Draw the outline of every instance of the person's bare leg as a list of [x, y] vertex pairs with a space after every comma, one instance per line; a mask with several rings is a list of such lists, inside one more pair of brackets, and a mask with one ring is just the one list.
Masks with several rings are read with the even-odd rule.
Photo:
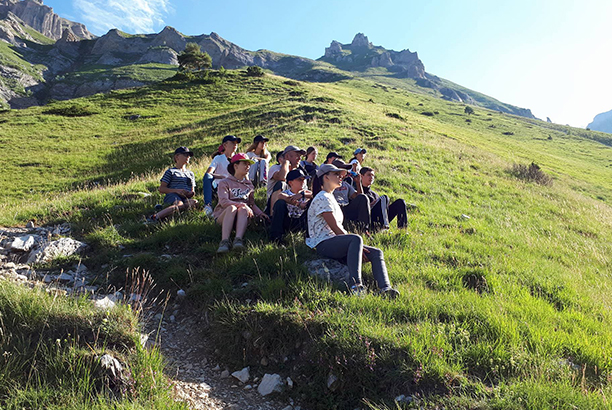
[[237, 215], [237, 208], [232, 205], [225, 209], [223, 214], [222, 225], [222, 240], [228, 240], [231, 234], [235, 219]]
[[176, 201], [174, 204], [168, 207], [156, 214], [156, 220], [160, 220], [167, 217], [181, 209], [180, 207], [184, 205], [182, 201]]
[[248, 224], [248, 214], [246, 209], [244, 208], [240, 208], [237, 210], [236, 233], [236, 238], [243, 238], [244, 235], [246, 231]]

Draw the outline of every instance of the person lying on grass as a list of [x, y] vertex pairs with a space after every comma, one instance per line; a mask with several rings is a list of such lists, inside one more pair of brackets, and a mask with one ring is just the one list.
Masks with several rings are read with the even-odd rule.
[[[269, 220], [269, 217], [256, 206], [254, 199], [254, 187], [252, 183], [248, 178], [249, 167], [255, 162], [242, 153], [238, 153], [232, 157], [227, 168], [230, 176], [221, 180], [218, 185], [218, 203], [214, 210], [213, 215], [217, 223], [222, 226], [222, 238], [217, 253], [228, 253], [231, 247], [235, 250], [244, 250], [243, 238], [250, 218], [256, 217]], [[230, 239], [230, 235], [235, 225], [236, 235], [232, 245]]]
[[389, 280], [383, 253], [380, 249], [364, 245], [361, 236], [347, 233], [342, 224], [344, 216], [334, 196], [334, 190], [341, 186], [342, 180], [347, 171], [330, 164], [323, 164], [317, 172], [322, 189], [312, 201], [308, 211], [308, 226], [309, 236], [306, 240], [306, 244], [312, 248], [316, 248], [317, 253], [322, 256], [346, 262], [350, 275], [349, 284], [352, 294], [361, 295], [366, 291], [362, 281], [362, 261], [371, 262], [373, 275], [379, 288], [379, 294], [391, 298], [397, 297], [400, 293], [392, 287]]
[[160, 181], [159, 192], [165, 194], [164, 203], [167, 207], [151, 217], [154, 220], [160, 220], [169, 216], [178, 211], [191, 208], [196, 207], [198, 203], [197, 199], [193, 199], [195, 187], [195, 177], [192, 171], [186, 168], [193, 154], [187, 147], [178, 147], [174, 153], [174, 158], [175, 166], [166, 170]]
[[375, 173], [373, 169], [369, 167], [362, 167], [360, 171], [362, 188], [363, 192], [370, 200], [371, 214], [371, 228], [374, 230], [389, 229], [389, 225], [392, 220], [397, 217], [397, 224], [398, 228], [405, 228], [407, 225], [407, 207], [404, 199], [398, 199], [391, 204], [388, 195], [378, 195], [375, 191], [370, 190], [375, 178]]
[[211, 216], [213, 212], [212, 204], [213, 192], [218, 185], [218, 181], [229, 176], [227, 169], [230, 160], [236, 152], [237, 146], [241, 141], [241, 139], [232, 135], [228, 135], [223, 138], [222, 142], [214, 156], [213, 160], [207, 170], [203, 178], [204, 210], [207, 216]]

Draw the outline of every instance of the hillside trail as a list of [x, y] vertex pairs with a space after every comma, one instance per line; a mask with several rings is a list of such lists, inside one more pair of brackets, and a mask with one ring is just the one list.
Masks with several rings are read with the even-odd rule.
[[209, 328], [204, 318], [186, 316], [173, 321], [169, 319], [156, 320], [149, 328], [149, 340], [154, 340], [166, 361], [166, 374], [172, 381], [174, 393], [177, 399], [187, 402], [191, 409], [200, 410], [234, 409], [239, 410], [300, 410], [298, 406], [293, 406], [287, 402], [283, 403], [273, 398], [262, 397], [257, 390], [258, 378], [251, 377], [246, 383], [242, 383], [230, 375], [234, 372], [242, 369], [229, 369], [219, 366], [214, 359], [214, 351], [209, 340]]

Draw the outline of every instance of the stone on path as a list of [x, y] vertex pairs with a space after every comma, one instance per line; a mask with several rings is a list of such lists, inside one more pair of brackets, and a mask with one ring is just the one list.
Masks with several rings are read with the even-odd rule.
[[272, 393], [277, 392], [282, 392], [284, 385], [283, 381], [280, 375], [276, 374], [265, 374], [258, 387], [258, 391], [262, 396], [266, 396]]
[[238, 379], [241, 383], [245, 383], [249, 380], [250, 376], [249, 371], [249, 367], [246, 367], [242, 369], [243, 370], [233, 372], [232, 375], [234, 378]]
[[84, 243], [70, 238], [61, 238], [58, 240], [54, 241], [39, 249], [37, 249], [31, 252], [28, 259], [28, 263], [42, 263], [50, 261], [60, 256], [70, 256], [82, 252], [88, 245]]

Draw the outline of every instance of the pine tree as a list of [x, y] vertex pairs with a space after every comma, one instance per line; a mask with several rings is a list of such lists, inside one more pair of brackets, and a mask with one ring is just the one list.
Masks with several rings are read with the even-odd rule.
[[198, 71], [212, 67], [212, 60], [208, 53], [202, 51], [200, 47], [197, 43], [187, 43], [185, 49], [178, 57], [179, 67], [179, 71]]

